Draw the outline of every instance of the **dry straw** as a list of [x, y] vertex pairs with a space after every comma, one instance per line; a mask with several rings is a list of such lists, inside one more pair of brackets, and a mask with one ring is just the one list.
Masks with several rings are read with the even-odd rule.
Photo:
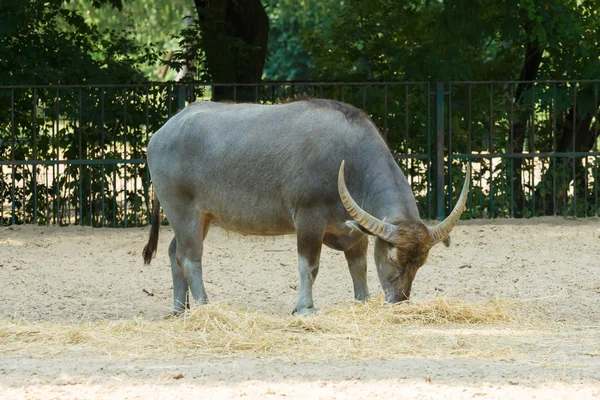
[[73, 324], [41, 322], [37, 323], [0, 321], [0, 353], [7, 355], [34, 354], [38, 356], [52, 356], [67, 352], [101, 354], [121, 358], [237, 357], [243, 356], [277, 358], [304, 361], [319, 361], [388, 358], [404, 355], [423, 356], [455, 356], [494, 357], [516, 352], [518, 345], [506, 339], [527, 324], [516, 312], [516, 304], [505, 300], [495, 299], [484, 302], [468, 303], [448, 298], [439, 298], [414, 304], [386, 305], [378, 298], [365, 303], [345, 303], [310, 317], [278, 316], [256, 311], [244, 311], [222, 304], [214, 304], [198, 307], [180, 317], [156, 321], [141, 320], [97, 321]]

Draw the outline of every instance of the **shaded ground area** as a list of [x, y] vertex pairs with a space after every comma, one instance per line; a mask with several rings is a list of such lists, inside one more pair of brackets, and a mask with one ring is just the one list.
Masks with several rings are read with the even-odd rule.
[[[54, 354], [34, 352], [37, 336], [20, 333], [12, 325], [26, 326], [39, 324], [70, 325], [92, 320], [96, 323], [136, 319], [148, 322], [171, 312], [171, 280], [166, 247], [173, 236], [168, 227], [162, 229], [158, 254], [151, 266], [143, 266], [140, 253], [147, 239], [147, 229], [110, 230], [73, 227], [19, 227], [0, 229], [0, 332], [9, 332], [10, 343], [0, 343], [0, 398], [129, 397], [189, 398], [190, 394], [206, 398], [318, 398], [364, 398], [401, 396], [411, 398], [510, 398], [518, 395], [542, 398], [600, 398], [600, 222], [595, 219], [577, 221], [544, 217], [533, 221], [479, 221], [460, 224], [453, 232], [451, 248], [434, 247], [427, 263], [419, 272], [412, 290], [415, 304], [441, 295], [471, 303], [495, 297], [517, 300], [520, 314], [529, 313], [537, 322], [525, 325], [443, 326], [430, 325], [381, 340], [402, 341], [423, 334], [448, 338], [441, 353], [424, 351], [348, 360], [332, 357], [326, 362], [309, 362], [293, 357], [210, 356], [183, 350], [166, 358], [144, 357], [143, 349], [132, 358], [68, 344]], [[206, 242], [204, 264], [207, 289], [210, 301], [287, 318], [293, 307], [298, 283], [294, 237], [260, 238], [238, 236], [213, 227]], [[314, 293], [316, 306], [321, 309], [336, 307], [352, 297], [352, 283], [342, 254], [325, 249]], [[369, 257], [369, 281], [372, 295], [380, 294], [371, 251]], [[472, 353], [473, 342], [495, 348], [498, 352]]]

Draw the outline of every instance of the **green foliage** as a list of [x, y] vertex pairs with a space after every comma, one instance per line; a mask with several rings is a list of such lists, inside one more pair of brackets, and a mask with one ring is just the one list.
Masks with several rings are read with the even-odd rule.
[[315, 34], [329, 25], [335, 12], [340, 6], [341, 0], [265, 0], [266, 8], [270, 21], [269, 40], [269, 56], [264, 69], [264, 80], [310, 80], [313, 67], [311, 53], [305, 47], [303, 41], [303, 35], [311, 32]]
[[139, 67], [153, 58], [154, 54], [148, 49], [143, 49], [132, 42], [126, 33], [113, 31], [109, 32], [101, 32], [93, 25], [89, 25], [79, 13], [65, 9], [55, 3], [47, 3], [40, 0], [10, 0], [0, 3], [0, 76], [4, 85], [35, 84], [130, 83], [145, 80], [139, 71]]
[[496, 80], [517, 79], [523, 63], [524, 48], [527, 42], [535, 43], [545, 50], [545, 61], [538, 79], [576, 79], [598, 77], [598, 51], [596, 44], [599, 38], [598, 1], [556, 0], [513, 0], [507, 1], [457, 0], [443, 2], [414, 0], [398, 3], [385, 0], [364, 1], [347, 0], [333, 17], [333, 22], [321, 30], [307, 34], [307, 44], [314, 55], [315, 72], [325, 79], [364, 80], [454, 81], [465, 80]]
[[[185, 28], [184, 19], [187, 16], [195, 17], [195, 11], [193, 0], [175, 0], [167, 2], [152, 0], [127, 0], [119, 8], [110, 3], [104, 4], [97, 4], [88, 0], [71, 0], [66, 4], [69, 9], [80, 13], [87, 24], [101, 27], [104, 31], [103, 38], [109, 38], [112, 32], [127, 32], [128, 37], [139, 47], [151, 48], [156, 52], [160, 52], [160, 58], [164, 59], [169, 53], [179, 50], [179, 42], [178, 37], [181, 30]], [[148, 79], [155, 81], [160, 80], [160, 73], [162, 69], [162, 64], [157, 58], [153, 62], [141, 65], [140, 69]], [[176, 75], [176, 70], [170, 70], [165, 79], [174, 79]]]

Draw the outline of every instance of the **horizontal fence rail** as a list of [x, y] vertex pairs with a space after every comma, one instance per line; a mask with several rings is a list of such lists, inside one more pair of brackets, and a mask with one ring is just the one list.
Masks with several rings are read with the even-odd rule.
[[156, 83], [132, 85], [26, 86], [0, 86], [0, 220], [3, 225], [30, 223], [37, 224], [75, 224], [102, 227], [126, 227], [148, 225], [152, 189], [145, 157], [147, 139], [175, 113], [193, 101], [230, 99], [234, 101], [270, 104], [300, 97], [313, 97], [339, 100], [363, 109], [378, 127], [412, 187], [423, 218], [440, 219], [447, 215], [457, 200], [467, 162], [471, 164], [471, 188], [464, 218], [527, 217], [546, 215], [598, 216], [598, 81], [430, 82], [264, 82], [252, 84], [178, 83]]

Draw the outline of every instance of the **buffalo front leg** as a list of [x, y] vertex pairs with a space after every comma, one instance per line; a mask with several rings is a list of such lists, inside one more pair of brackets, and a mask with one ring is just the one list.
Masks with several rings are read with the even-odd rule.
[[349, 249], [344, 252], [346, 260], [347, 260], [354, 287], [354, 296], [356, 300], [363, 301], [369, 297], [369, 293], [367, 283], [367, 259], [368, 239], [365, 235], [359, 242]]
[[182, 268], [178, 265], [176, 257], [177, 242], [175, 236], [169, 246], [168, 252], [171, 265], [173, 285], [173, 297], [174, 303], [173, 310], [173, 314], [179, 314], [187, 308], [189, 309], [189, 297], [188, 287]]
[[320, 255], [323, 242], [324, 231], [309, 224], [305, 225], [301, 225], [297, 224], [298, 269], [299, 271], [299, 290], [295, 309], [293, 313], [301, 316], [313, 313], [316, 311], [314, 307], [312, 289], [318, 273], [319, 267]]

